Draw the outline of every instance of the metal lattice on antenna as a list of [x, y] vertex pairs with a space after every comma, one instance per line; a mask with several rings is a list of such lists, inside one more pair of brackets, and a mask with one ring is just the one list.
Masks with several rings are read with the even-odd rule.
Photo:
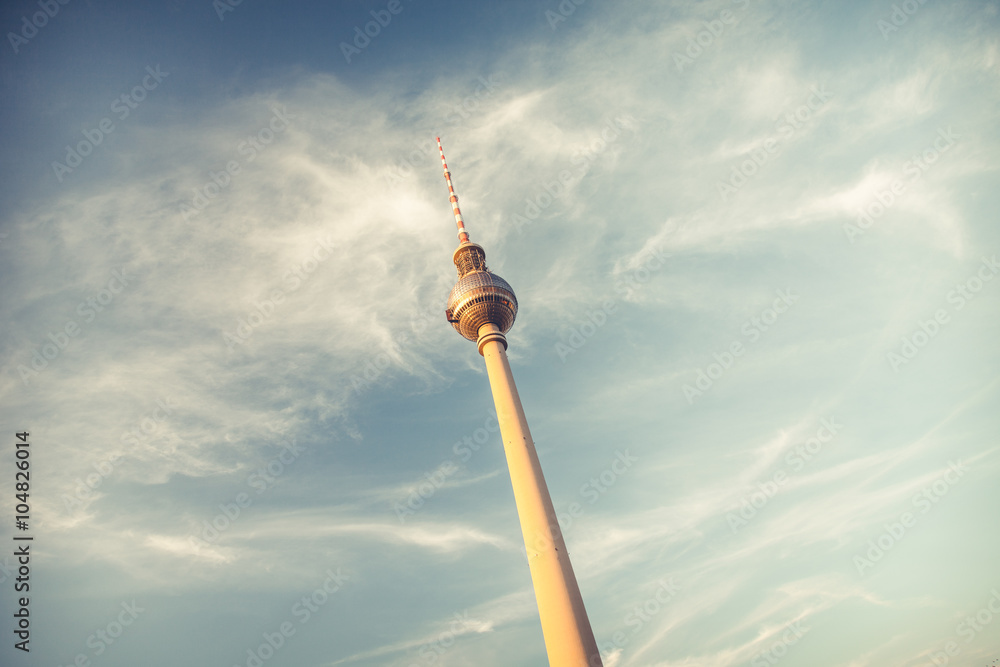
[[470, 241], [469, 237], [464, 226], [464, 223], [458, 203], [458, 199], [455, 193], [451, 179], [451, 175], [447, 165], [441, 142], [440, 137], [436, 137], [442, 163], [444, 175], [448, 186], [451, 201], [456, 222], [458, 229], [458, 235], [460, 243], [466, 243]]

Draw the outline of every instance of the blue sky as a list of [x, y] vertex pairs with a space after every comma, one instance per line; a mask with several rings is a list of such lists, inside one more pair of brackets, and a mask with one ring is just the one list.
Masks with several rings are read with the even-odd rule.
[[14, 557], [1, 560], [4, 665], [431, 666], [547, 664], [528, 569], [482, 359], [444, 320], [456, 234], [433, 137], [441, 135], [470, 234], [517, 293], [521, 310], [509, 338], [512, 367], [606, 666], [828, 665], [842, 667], [995, 664], [1000, 657], [998, 400], [1000, 19], [997, 2], [497, 2], [242, 2], [223, 12], [207, 0], [127, 3], [71, 0], [28, 29], [38, 2], [3, 4], [0, 238], [0, 417], [5, 435], [1, 540], [13, 545], [15, 432], [29, 431], [31, 444], [31, 654], [14, 650]]

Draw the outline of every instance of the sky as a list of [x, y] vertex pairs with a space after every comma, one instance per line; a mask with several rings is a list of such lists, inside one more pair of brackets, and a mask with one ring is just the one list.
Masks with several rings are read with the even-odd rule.
[[1000, 409], [1000, 186], [1000, 6], [987, 0], [557, 2], [341, 1], [337, 2], [14, 0], [0, 8], [0, 284], [1, 541], [2, 664], [15, 666], [424, 667], [548, 664], [483, 358], [444, 319], [457, 238], [434, 136], [441, 137], [470, 235], [520, 301], [507, 352], [605, 666], [975, 666], [1000, 665]]

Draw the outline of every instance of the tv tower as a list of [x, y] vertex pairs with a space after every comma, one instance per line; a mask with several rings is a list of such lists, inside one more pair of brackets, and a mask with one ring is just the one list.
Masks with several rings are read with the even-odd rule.
[[524, 540], [549, 663], [553, 667], [602, 667], [601, 659], [532, 439], [506, 354], [507, 344], [505, 334], [514, 325], [518, 304], [511, 285], [487, 269], [483, 247], [469, 241], [439, 137], [437, 141], [458, 231], [459, 245], [452, 257], [458, 272], [458, 281], [448, 297], [446, 318], [462, 336], [477, 343], [479, 352], [485, 360]]

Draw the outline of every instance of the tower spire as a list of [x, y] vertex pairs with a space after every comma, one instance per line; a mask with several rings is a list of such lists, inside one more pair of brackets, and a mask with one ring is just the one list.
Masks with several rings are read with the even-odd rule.
[[448, 185], [453, 211], [458, 229], [458, 235], [460, 243], [468, 243], [470, 240], [465, 228], [464, 223], [458, 203], [458, 199], [453, 187], [451, 180], [451, 175], [446, 162], [440, 137], [436, 137], [443, 167], [444, 176]]

